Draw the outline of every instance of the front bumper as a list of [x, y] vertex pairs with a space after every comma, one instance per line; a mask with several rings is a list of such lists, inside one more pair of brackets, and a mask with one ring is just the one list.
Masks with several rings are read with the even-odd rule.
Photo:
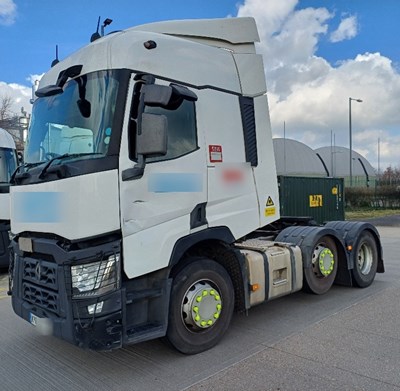
[[[22, 251], [16, 239], [12, 242], [14, 257], [12, 268], [12, 305], [15, 313], [40, 329], [44, 324], [46, 332], [80, 347], [96, 350], [108, 350], [121, 347], [123, 342], [123, 289], [118, 289], [98, 297], [73, 298], [71, 280], [71, 265], [91, 262], [103, 259], [114, 253], [120, 253], [121, 245], [120, 239], [110, 241], [106, 243], [90, 246], [77, 247], [60, 245], [60, 240], [44, 238], [30, 238], [32, 245], [32, 252]], [[89, 313], [88, 308], [102, 302], [100, 313]]]

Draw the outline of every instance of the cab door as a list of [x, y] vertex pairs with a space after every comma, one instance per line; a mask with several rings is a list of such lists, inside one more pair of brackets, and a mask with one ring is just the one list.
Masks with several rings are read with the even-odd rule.
[[[202, 138], [198, 134], [196, 120], [196, 95], [183, 87], [174, 85], [174, 91], [171, 96], [172, 101], [163, 107], [155, 102], [162, 98], [156, 96], [151, 99], [149, 95], [164, 93], [157, 86], [169, 86], [155, 80], [150, 89], [146, 87], [149, 83], [142, 80], [131, 80], [132, 87], [131, 96], [132, 105], [122, 133], [120, 160], [120, 206], [124, 264], [125, 273], [131, 278], [157, 270], [167, 266], [174, 246], [177, 240], [193, 231], [206, 228], [207, 223], [202, 212], [207, 200], [207, 182], [206, 157]], [[139, 154], [141, 148], [138, 143], [142, 113], [166, 119], [167, 140], [165, 153], [145, 156]], [[145, 95], [143, 91], [147, 88], [149, 101], [153, 100], [152, 104], [145, 104]], [[179, 90], [188, 97], [182, 99]]]

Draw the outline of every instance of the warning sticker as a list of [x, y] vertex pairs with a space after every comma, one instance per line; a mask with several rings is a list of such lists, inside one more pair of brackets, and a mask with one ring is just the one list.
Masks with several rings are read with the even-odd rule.
[[209, 159], [211, 163], [216, 162], [221, 162], [223, 161], [222, 152], [222, 146], [220, 145], [209, 145]]
[[323, 205], [323, 199], [322, 195], [309, 195], [309, 205], [311, 208], [314, 207], [322, 207]]
[[264, 215], [265, 213], [265, 217], [272, 216], [274, 216], [276, 213], [276, 208], [274, 207], [266, 207], [265, 210]]
[[269, 195], [268, 198], [266, 202], [264, 213], [265, 217], [272, 216], [274, 216], [276, 213], [276, 209], [273, 201], [271, 197]]
[[269, 196], [267, 200], [266, 204], [267, 208], [269, 206], [274, 206], [274, 203], [271, 197]]

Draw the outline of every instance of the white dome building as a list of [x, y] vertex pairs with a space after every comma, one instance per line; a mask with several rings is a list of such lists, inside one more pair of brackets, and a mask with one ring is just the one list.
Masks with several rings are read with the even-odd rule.
[[[334, 147], [322, 147], [314, 150], [303, 143], [292, 139], [276, 138], [273, 141], [277, 175], [290, 176], [317, 177], [331, 177], [344, 178], [344, 184], [347, 188], [350, 184], [350, 154], [348, 148], [336, 146]], [[353, 187], [368, 187], [375, 185], [376, 175], [376, 171], [365, 157], [354, 151], [352, 153], [352, 183]]]
[[[315, 149], [315, 153], [324, 161], [330, 176], [335, 177], [341, 177], [345, 179], [345, 186], [350, 186], [350, 151], [348, 148], [335, 146], [336, 147], [323, 147]], [[354, 187], [369, 187], [375, 183], [376, 176], [376, 172], [375, 170], [365, 157], [354, 151], [352, 151], [352, 183]]]
[[302, 143], [293, 139], [275, 138], [273, 141], [277, 174], [277, 175], [292, 176], [319, 177], [327, 177], [329, 174], [323, 163], [313, 149]]

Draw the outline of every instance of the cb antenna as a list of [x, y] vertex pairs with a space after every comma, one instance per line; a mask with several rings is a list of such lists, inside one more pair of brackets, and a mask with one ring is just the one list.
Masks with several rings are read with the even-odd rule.
[[59, 64], [58, 51], [58, 45], [56, 45], [56, 56], [54, 60], [52, 61], [51, 66], [52, 67], [54, 67], [58, 62]]
[[99, 15], [98, 19], [96, 32], [92, 34], [90, 41], [91, 42], [92, 42], [100, 38], [101, 38], [101, 36], [99, 32], [100, 22], [101, 17]]
[[106, 18], [103, 22], [100, 33], [99, 34], [100, 21], [101, 17], [99, 16], [97, 24], [97, 28], [95, 33], [93, 33], [91, 37], [90, 42], [92, 42], [104, 36], [104, 31], [105, 27], [106, 27], [112, 23], [112, 19]]

